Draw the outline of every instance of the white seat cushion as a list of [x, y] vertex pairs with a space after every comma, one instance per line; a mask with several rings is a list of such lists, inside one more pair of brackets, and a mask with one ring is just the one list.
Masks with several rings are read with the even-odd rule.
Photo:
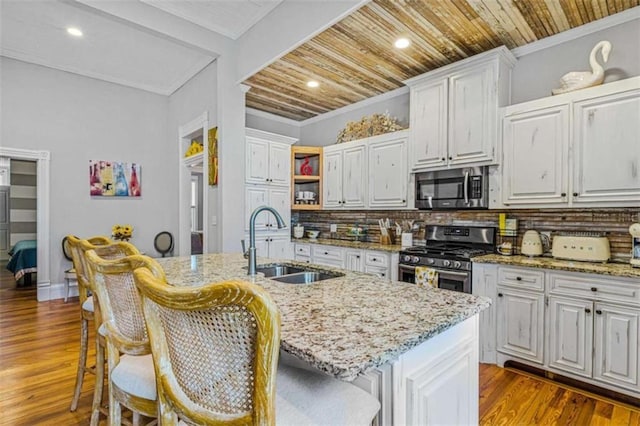
[[104, 322], [103, 325], [102, 323], [98, 329], [99, 336], [100, 335], [104, 337], [107, 337], [107, 330], [106, 325]]
[[93, 296], [89, 296], [82, 305], [82, 309], [89, 312], [94, 312], [94, 309]]
[[118, 364], [113, 370], [111, 374], [111, 379], [114, 384], [123, 391], [129, 394], [151, 400], [156, 400], [157, 396], [154, 367], [152, 354], [138, 356], [122, 355]]
[[380, 408], [380, 403], [376, 398], [363, 390], [351, 384], [334, 378], [320, 372], [313, 372], [307, 369], [299, 369], [280, 362], [277, 375], [276, 416], [276, 422], [277, 426], [286, 425], [330, 425], [369, 426]]

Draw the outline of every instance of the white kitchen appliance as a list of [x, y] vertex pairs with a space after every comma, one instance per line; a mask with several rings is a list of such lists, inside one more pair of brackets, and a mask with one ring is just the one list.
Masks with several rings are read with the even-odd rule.
[[554, 236], [552, 244], [552, 257], [560, 259], [595, 262], [607, 262], [610, 258], [610, 245], [609, 240], [605, 237], [587, 233], [580, 233], [578, 234], [560, 235]]
[[542, 240], [540, 235], [537, 231], [533, 230], [529, 230], [525, 232], [522, 240], [521, 249], [521, 254], [525, 256], [541, 256], [543, 253], [543, 247]]
[[630, 226], [629, 231], [632, 237], [632, 247], [631, 258], [630, 262], [633, 267], [640, 267], [640, 223], [635, 223]]

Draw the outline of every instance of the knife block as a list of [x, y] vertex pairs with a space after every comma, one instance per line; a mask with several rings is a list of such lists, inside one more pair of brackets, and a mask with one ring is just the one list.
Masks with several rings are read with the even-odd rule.
[[390, 234], [386, 235], [380, 235], [380, 244], [383, 245], [390, 245], [394, 244], [394, 240], [392, 235]]

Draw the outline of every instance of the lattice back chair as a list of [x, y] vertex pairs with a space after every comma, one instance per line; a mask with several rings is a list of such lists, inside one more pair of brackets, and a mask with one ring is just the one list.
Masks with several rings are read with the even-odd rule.
[[156, 277], [147, 269], [137, 269], [134, 273], [136, 284], [143, 297], [143, 304], [155, 363], [158, 391], [159, 422], [163, 425], [176, 425], [178, 418], [192, 424], [204, 425], [243, 424], [275, 424], [275, 391], [278, 353], [280, 338], [280, 318], [276, 305], [266, 291], [256, 285], [239, 281], [228, 281], [197, 287], [175, 287]]
[[145, 256], [134, 255], [112, 260], [105, 259], [97, 255], [98, 250], [90, 250], [86, 254], [90, 275], [100, 302], [106, 334], [109, 378], [109, 410], [110, 424], [120, 425], [121, 421], [121, 405], [134, 412], [134, 425], [139, 422], [140, 415], [154, 418], [157, 416], [156, 385], [153, 363], [145, 319], [142, 309], [141, 299], [134, 282], [133, 273], [134, 269], [141, 268], [148, 270], [154, 277], [165, 280], [164, 272], [158, 263]]
[[[94, 321], [95, 315], [93, 298], [88, 295], [88, 285], [86, 276], [83, 269], [82, 251], [80, 247], [82, 240], [76, 236], [67, 235], [65, 243], [68, 247], [70, 252], [78, 286], [81, 317], [81, 330], [80, 351], [73, 397], [71, 402], [70, 411], [76, 411], [83, 383], [85, 373], [96, 374], [96, 367], [87, 367], [87, 361], [89, 330], [89, 321]], [[113, 241], [107, 237], [99, 236], [94, 236], [85, 241], [95, 247], [111, 244]]]

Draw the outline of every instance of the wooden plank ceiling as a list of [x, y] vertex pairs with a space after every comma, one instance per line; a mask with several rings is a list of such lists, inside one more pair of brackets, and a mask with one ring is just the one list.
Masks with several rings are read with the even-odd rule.
[[[403, 80], [502, 45], [512, 49], [637, 6], [640, 0], [374, 0], [365, 6], [284, 56], [245, 81], [251, 88], [246, 97], [248, 107], [300, 121], [319, 115], [400, 87]], [[394, 41], [401, 36], [409, 38], [413, 44], [403, 50], [393, 48]], [[310, 80], [318, 81], [320, 86], [312, 89], [305, 85]]]

